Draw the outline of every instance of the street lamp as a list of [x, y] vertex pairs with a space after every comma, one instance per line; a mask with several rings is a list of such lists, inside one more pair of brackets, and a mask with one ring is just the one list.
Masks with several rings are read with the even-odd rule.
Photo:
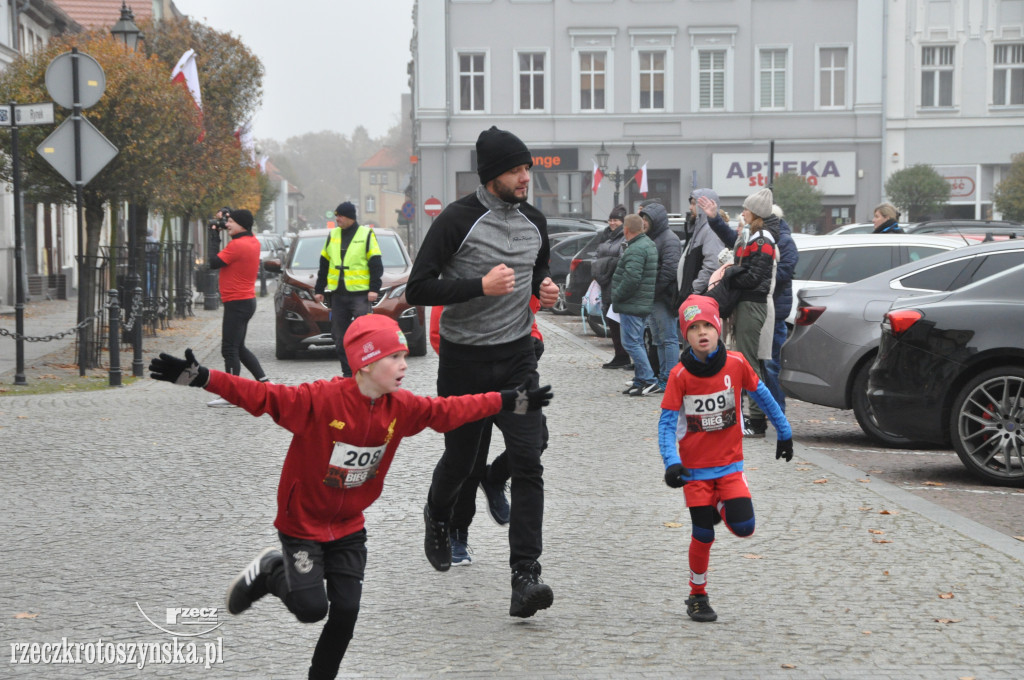
[[[136, 301], [141, 302], [142, 292], [138, 270], [138, 240], [136, 220], [136, 206], [130, 201], [128, 207], [128, 265], [129, 269], [126, 282], [125, 311], [127, 319], [142, 305], [137, 305]], [[134, 14], [126, 4], [126, 0], [122, 0], [120, 18], [111, 29], [111, 33], [116, 41], [123, 42], [126, 51], [136, 51], [142, 32], [134, 22]], [[132, 374], [136, 377], [143, 377], [142, 340], [142, 332], [143, 320], [142, 315], [136, 313], [131, 331], [133, 350]], [[119, 342], [120, 338], [111, 338], [111, 342]]]
[[134, 22], [134, 16], [133, 12], [127, 5], [125, 0], [123, 0], [119, 19], [111, 29], [111, 33], [116, 40], [123, 42], [127, 50], [135, 50], [139, 41], [142, 36], [142, 32]]
[[619, 205], [620, 186], [624, 180], [628, 188], [629, 181], [634, 178], [635, 174], [638, 169], [638, 165], [640, 154], [633, 142], [626, 155], [628, 166], [624, 171], [620, 171], [618, 165], [615, 172], [608, 172], [607, 165], [610, 154], [606, 149], [603, 141], [600, 151], [595, 154], [598, 166], [604, 176], [613, 181], [615, 185], [613, 203], [613, 207]]

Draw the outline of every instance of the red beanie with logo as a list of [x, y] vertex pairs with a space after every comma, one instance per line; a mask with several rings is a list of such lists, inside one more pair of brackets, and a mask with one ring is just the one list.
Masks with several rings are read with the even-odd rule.
[[721, 334], [721, 320], [719, 314], [719, 307], [717, 301], [711, 297], [698, 295], [690, 295], [680, 307], [679, 314], [680, 327], [685, 337], [690, 326], [697, 321], [704, 321], [710, 324]]
[[366, 314], [355, 319], [349, 327], [344, 337], [344, 348], [350, 367], [354, 372], [369, 364], [399, 351], [409, 351], [406, 338], [395, 321], [389, 317], [378, 314]]

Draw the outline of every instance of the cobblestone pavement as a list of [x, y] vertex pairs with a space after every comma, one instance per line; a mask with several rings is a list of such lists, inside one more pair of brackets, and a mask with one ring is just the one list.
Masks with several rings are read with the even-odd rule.
[[[680, 492], [665, 488], [656, 438], [657, 398], [624, 398], [621, 372], [599, 369], [605, 354], [542, 318], [547, 348], [540, 372], [555, 387], [546, 464], [545, 579], [555, 590], [554, 607], [524, 621], [508, 617], [507, 537], [481, 512], [470, 531], [475, 563], [443, 574], [432, 570], [422, 553], [422, 505], [443, 438], [432, 430], [403, 442], [380, 499], [367, 513], [370, 555], [361, 616], [340, 677], [581, 678], [1019, 678], [1024, 676], [1024, 545], [878, 481], [865, 482], [854, 468], [799, 445], [792, 464], [775, 461], [771, 439], [747, 445], [748, 473], [759, 525], [754, 536], [741, 540], [722, 530], [712, 552], [709, 590], [720, 619], [715, 624], [694, 624], [685, 615], [689, 523]], [[263, 546], [274, 545], [275, 487], [289, 436], [266, 417], [256, 419], [237, 409], [207, 409], [210, 393], [146, 380], [117, 390], [0, 399], [0, 447], [3, 464], [0, 583], [0, 633], [7, 656], [5, 678], [173, 677], [298, 678], [304, 675], [320, 626], [300, 624], [271, 597], [236, 619], [219, 610], [210, 620], [218, 629], [188, 639], [187, 613], [167, 624], [167, 608], [221, 607], [226, 584]], [[222, 662], [207, 670], [201, 665], [36, 665], [15, 663], [30, 643], [62, 643], [197, 643], [222, 649]], [[262, 298], [247, 341], [273, 378], [291, 384], [335, 374], [339, 366], [329, 352], [287, 363], [273, 360], [272, 299]], [[202, 362], [217, 368], [219, 312], [199, 312], [210, 321], [192, 344]], [[407, 387], [418, 393], [433, 394], [436, 357], [411, 358]], [[181, 355], [183, 344], [157, 348]]]

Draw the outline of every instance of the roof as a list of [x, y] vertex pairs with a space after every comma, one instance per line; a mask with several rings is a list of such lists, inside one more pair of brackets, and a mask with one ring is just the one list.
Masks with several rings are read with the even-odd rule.
[[[52, 0], [58, 6], [74, 20], [86, 29], [109, 29], [119, 20], [122, 0]], [[127, 0], [128, 7], [133, 11], [136, 25], [153, 18], [152, 0]]]
[[288, 182], [288, 194], [293, 195], [304, 196], [304, 194], [293, 184], [284, 177], [278, 168], [274, 165], [272, 161], [268, 158], [265, 163], [264, 171], [270, 179], [276, 182], [279, 182], [283, 180]]
[[385, 147], [378, 151], [366, 161], [359, 166], [362, 169], [380, 168], [385, 169], [398, 169], [402, 163], [402, 159], [398, 157], [393, 149]]

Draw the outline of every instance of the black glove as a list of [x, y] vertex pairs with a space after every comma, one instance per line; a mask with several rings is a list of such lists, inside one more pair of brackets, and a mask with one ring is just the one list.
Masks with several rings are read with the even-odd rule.
[[513, 411], [515, 414], [522, 415], [529, 411], [537, 410], [548, 405], [553, 395], [550, 385], [530, 389], [526, 382], [513, 390], [502, 390], [501, 393], [503, 410]]
[[154, 379], [166, 381], [179, 385], [186, 385], [196, 387], [204, 387], [209, 383], [210, 370], [198, 364], [190, 347], [185, 353], [185, 359], [181, 359], [165, 353], [161, 353], [158, 358], [153, 359], [149, 365], [150, 377]]
[[783, 440], [783, 439], [777, 440], [776, 455], [776, 459], [783, 459], [787, 462], [791, 461], [794, 452], [792, 438]]
[[677, 463], [669, 466], [665, 472], [664, 479], [666, 484], [672, 488], [681, 488], [687, 482], [681, 477], [687, 474], [686, 468], [680, 464]]

